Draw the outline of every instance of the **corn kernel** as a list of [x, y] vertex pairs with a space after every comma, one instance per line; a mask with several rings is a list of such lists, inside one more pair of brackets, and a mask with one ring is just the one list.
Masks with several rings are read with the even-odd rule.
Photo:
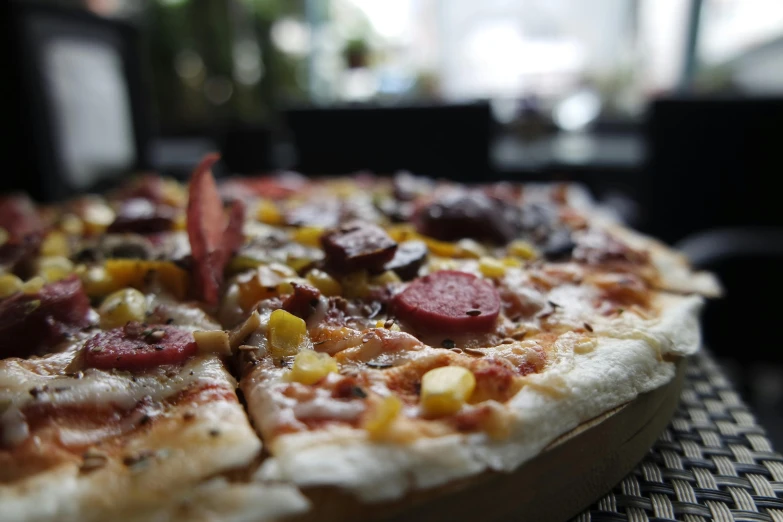
[[396, 396], [388, 396], [383, 398], [373, 406], [363, 423], [363, 427], [368, 431], [370, 438], [382, 438], [388, 431], [391, 426], [402, 410], [402, 403]]
[[147, 308], [147, 304], [146, 297], [138, 290], [131, 288], [126, 288], [115, 292], [106, 297], [98, 309], [101, 319], [101, 326], [104, 328], [113, 328], [125, 325], [128, 321], [144, 321]]
[[188, 194], [182, 184], [175, 180], [171, 179], [164, 179], [163, 182], [163, 191], [162, 189], [163, 202], [174, 207], [183, 207], [187, 204]]
[[1, 227], [0, 228], [0, 246], [2, 246], [7, 242], [9, 238], [9, 234], [7, 230], [5, 228]]
[[36, 276], [23, 283], [21, 290], [25, 293], [30, 294], [34, 294], [42, 289], [46, 282], [41, 276]]
[[228, 333], [222, 330], [216, 330], [212, 331], [196, 331], [192, 333], [195, 341], [198, 346], [199, 353], [206, 354], [213, 353], [219, 355], [230, 355], [232, 352], [229, 342], [229, 337]]
[[187, 228], [187, 218], [185, 213], [181, 212], [175, 216], [173, 224], [173, 230], [181, 231], [185, 231]]
[[73, 273], [74, 269], [73, 263], [65, 257], [59, 256], [52, 256], [48, 257], [42, 257], [37, 262], [37, 274], [44, 278], [45, 281], [50, 282], [54, 282], [62, 279]]
[[415, 230], [413, 226], [404, 224], [397, 225], [393, 225], [386, 228], [387, 233], [395, 242], [399, 243], [411, 239], [420, 239], [420, 235]]
[[345, 179], [347, 180], [332, 180], [327, 182], [328, 186], [335, 195], [341, 198], [348, 198], [354, 195], [359, 190], [358, 187], [354, 181]]
[[98, 201], [91, 201], [85, 208], [82, 218], [84, 225], [84, 230], [87, 234], [96, 235], [104, 232], [109, 225], [115, 220], [115, 213], [109, 206], [102, 202]]
[[332, 277], [327, 273], [321, 270], [313, 269], [306, 274], [306, 279], [325, 296], [329, 297], [332, 296], [339, 296], [342, 291], [342, 287], [339, 282]]
[[339, 370], [337, 362], [328, 354], [315, 352], [314, 350], [302, 350], [295, 357], [291, 371], [286, 376], [287, 380], [309, 385], [314, 384], [319, 381], [330, 373], [337, 373]]
[[507, 247], [508, 254], [525, 260], [535, 259], [538, 255], [536, 248], [527, 241], [519, 240], [514, 240]]
[[435, 272], [441, 270], [454, 270], [458, 268], [457, 263], [451, 259], [436, 258], [429, 261], [428, 266], [430, 272]]
[[515, 268], [517, 268], [522, 266], [522, 262], [518, 259], [511, 257], [505, 257], [500, 260], [506, 267]]
[[493, 258], [487, 257], [482, 257], [479, 261], [479, 270], [485, 277], [496, 278], [504, 277], [507, 268], [503, 263]]
[[288, 280], [284, 280], [277, 285], [276, 289], [278, 294], [283, 295], [289, 295], [294, 293], [294, 288], [292, 283], [296, 281]]
[[343, 293], [346, 298], [361, 298], [366, 297], [369, 293], [369, 279], [367, 271], [357, 271], [346, 275], [342, 278], [341, 283]]
[[280, 309], [272, 312], [269, 320], [267, 334], [271, 354], [276, 357], [291, 356], [299, 352], [306, 344], [308, 334], [306, 324], [304, 320], [284, 310]]
[[5, 273], [0, 275], [0, 298], [7, 297], [21, 290], [24, 283], [21, 279], [16, 276], [12, 274]]
[[258, 259], [244, 255], [238, 255], [232, 257], [226, 267], [226, 271], [231, 274], [235, 274], [257, 268], [265, 263]]
[[84, 233], [84, 224], [82, 220], [77, 216], [73, 214], [66, 214], [61, 217], [59, 225], [62, 230], [68, 234], [80, 236]]
[[119, 286], [115, 283], [106, 269], [102, 266], [87, 267], [83, 265], [79, 265], [76, 270], [80, 277], [84, 289], [88, 296], [93, 297], [97, 297], [106, 295], [112, 292]]
[[458, 257], [471, 258], [479, 258], [487, 254], [486, 248], [474, 240], [470, 239], [462, 239], [456, 245], [458, 249], [457, 254]]
[[70, 246], [66, 234], [59, 231], [51, 231], [44, 239], [41, 244], [40, 251], [41, 255], [46, 256], [57, 256], [68, 257], [70, 254]]
[[391, 331], [401, 331], [401, 329], [398, 324], [394, 321], [393, 320], [388, 327], [388, 329], [386, 325], [387, 321], [382, 319], [377, 321], [376, 322], [375, 327], [378, 328], [386, 328]]
[[277, 285], [280, 281], [276, 280], [267, 286], [268, 281], [262, 281], [259, 274], [254, 274], [251, 278], [238, 281], [238, 303], [243, 310], [249, 310], [255, 306], [259, 301], [273, 297], [277, 295]]
[[266, 200], [261, 200], [257, 209], [256, 217], [259, 222], [271, 225], [281, 225], [283, 222], [283, 217], [279, 209], [272, 201]]
[[114, 289], [126, 287], [144, 288], [149, 284], [151, 279], [160, 285], [178, 299], [183, 299], [187, 292], [189, 281], [189, 273], [170, 261], [154, 261], [127, 259], [111, 259], [106, 261], [105, 266], [106, 271], [115, 285]]
[[298, 273], [313, 264], [314, 258], [298, 256], [289, 252], [286, 257], [286, 264], [292, 269]]
[[384, 286], [388, 284], [397, 283], [401, 282], [400, 278], [394, 271], [388, 270], [380, 274], [371, 278], [371, 284], [380, 286]]
[[436, 240], [432, 238], [421, 236], [421, 238], [427, 245], [430, 252], [435, 255], [449, 258], [458, 256], [461, 251], [457, 244], [453, 243]]
[[460, 410], [470, 397], [476, 385], [476, 380], [471, 370], [458, 366], [446, 366], [431, 370], [424, 374], [421, 385], [421, 406], [424, 412], [428, 415], [436, 416], [453, 414]]
[[304, 245], [316, 247], [321, 247], [320, 239], [324, 232], [324, 229], [320, 227], [306, 226], [297, 229], [293, 231], [292, 236], [293, 240]]

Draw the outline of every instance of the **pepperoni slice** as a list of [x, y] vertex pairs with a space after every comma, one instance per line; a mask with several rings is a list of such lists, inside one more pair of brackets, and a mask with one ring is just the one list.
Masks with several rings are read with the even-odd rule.
[[46, 285], [39, 291], [33, 294], [18, 293], [0, 301], [0, 357], [25, 356], [41, 352], [46, 347], [60, 341], [69, 333], [89, 325], [90, 303], [77, 276], [73, 275], [60, 281]]
[[214, 164], [219, 158], [219, 154], [211, 154], [206, 156], [193, 172], [189, 187], [189, 198], [187, 210], [187, 229], [193, 260], [193, 270], [197, 296], [210, 304], [217, 304], [219, 297], [219, 291], [223, 276], [223, 270], [231, 255], [241, 245], [245, 206], [239, 201], [234, 201], [227, 220], [224, 214], [222, 202], [211, 169]]
[[485, 332], [494, 329], [500, 309], [500, 300], [497, 291], [490, 283], [471, 274], [457, 271], [438, 271], [412, 282], [405, 290], [394, 297], [392, 303], [392, 310], [401, 321], [418, 332], [460, 333]]
[[100, 333], [86, 342], [84, 349], [85, 366], [103, 369], [115, 369], [133, 371], [143, 370], [167, 364], [179, 364], [197, 353], [198, 348], [193, 336], [190, 332], [167, 325], [153, 325], [147, 326], [137, 322], [130, 322], [124, 326]]

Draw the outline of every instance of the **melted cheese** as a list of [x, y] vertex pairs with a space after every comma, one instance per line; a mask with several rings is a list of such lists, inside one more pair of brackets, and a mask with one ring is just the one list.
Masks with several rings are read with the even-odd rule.
[[7, 402], [11, 408], [21, 409], [33, 402], [64, 406], [86, 404], [114, 406], [124, 409], [132, 408], [141, 399], [148, 397], [154, 402], [161, 401], [187, 389], [195, 384], [229, 386], [232, 380], [216, 356], [195, 357], [182, 366], [165, 366], [134, 374], [128, 372], [108, 371], [89, 368], [83, 371], [81, 378], [72, 374], [64, 375], [67, 364], [71, 361], [62, 355], [74, 356], [70, 354], [57, 354], [53, 357], [61, 363], [42, 366], [35, 360], [29, 361], [10, 359], [0, 364], [0, 403]]

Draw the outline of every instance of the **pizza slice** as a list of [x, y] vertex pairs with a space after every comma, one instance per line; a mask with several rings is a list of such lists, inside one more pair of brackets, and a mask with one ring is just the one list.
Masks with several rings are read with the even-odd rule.
[[[210, 333], [221, 330], [204, 305], [187, 299], [216, 289], [220, 281], [197, 279], [221, 272], [227, 255], [216, 256], [213, 251], [228, 247], [222, 242], [189, 250], [195, 239], [175, 224], [185, 207], [156, 201], [157, 178], [145, 178], [139, 185], [112, 198], [87, 197], [45, 216], [38, 254], [16, 260], [13, 273], [3, 273], [4, 288], [0, 303], [0, 334], [4, 335], [0, 364], [0, 503], [4, 520], [195, 520], [267, 520], [306, 509], [307, 502], [291, 485], [251, 480], [248, 474], [260, 457], [261, 442], [253, 430], [236, 393], [236, 383]], [[201, 208], [190, 212], [191, 221], [208, 214]]]
[[[645, 249], [634, 246], [563, 202], [552, 189], [518, 195], [432, 185], [415, 195], [396, 192], [396, 209], [377, 199], [391, 192], [381, 181], [371, 190], [344, 182], [314, 183], [291, 200], [277, 201], [269, 213], [268, 199], [259, 204], [259, 217], [275, 216], [277, 227], [255, 228], [256, 236], [238, 251], [244, 269], [230, 281], [221, 307], [225, 322], [248, 334], [238, 349], [240, 384], [250, 415], [270, 454], [259, 472], [260, 477], [289, 481], [306, 488], [329, 486], [347, 489], [366, 502], [396, 498], [411, 490], [429, 488], [489, 470], [511, 471], [537, 454], [559, 435], [672, 379], [677, 359], [695, 351], [699, 344], [697, 316], [703, 299], [696, 293], [673, 294], [660, 291], [662, 274]], [[408, 212], [405, 224], [393, 223], [388, 216]], [[386, 211], [367, 211], [367, 198]], [[337, 208], [337, 217], [323, 218], [327, 210]], [[711, 279], [705, 294], [717, 288]], [[414, 206], [403, 212], [401, 202]]]

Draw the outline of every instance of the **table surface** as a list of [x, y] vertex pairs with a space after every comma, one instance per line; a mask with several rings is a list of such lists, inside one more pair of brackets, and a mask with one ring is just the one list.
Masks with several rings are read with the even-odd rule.
[[643, 522], [647, 521], [726, 522], [738, 521], [783, 522], [783, 456], [773, 449], [762, 428], [709, 354], [702, 353], [690, 359], [684, 389], [680, 403], [671, 422], [642, 462], [618, 485], [589, 509], [574, 518], [572, 522]]

